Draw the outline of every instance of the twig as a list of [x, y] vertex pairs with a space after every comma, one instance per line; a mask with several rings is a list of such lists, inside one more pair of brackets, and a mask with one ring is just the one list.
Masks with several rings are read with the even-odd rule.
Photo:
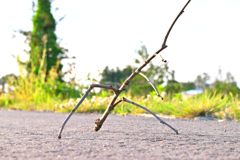
[[166, 43], [169, 35], [174, 25], [178, 19], [184, 11], [184, 10], [190, 2], [192, 0], [189, 0], [182, 9], [177, 16], [173, 22], [166, 35], [164, 41], [162, 45], [162, 48], [166, 46]]
[[159, 56], [161, 58], [162, 62], [166, 63], [168, 61], [164, 59], [163, 58], [162, 56], [157, 54], [156, 52], [155, 55], [155, 56]]
[[140, 73], [143, 68], [159, 53], [166, 48], [167, 48], [166, 42], [169, 34], [170, 34], [171, 30], [173, 27], [175, 23], [191, 0], [189, 0], [177, 16], [169, 29], [166, 35], [163, 43], [161, 48], [150, 57], [138, 68], [127, 78], [119, 89], [119, 92], [116, 94], [114, 96], [108, 106], [101, 118], [96, 120], [94, 130], [97, 131], [100, 129], [103, 123], [106, 119], [113, 107], [113, 103], [114, 104], [116, 100], [119, 95], [125, 88], [135, 76], [136, 74]]
[[124, 101], [130, 103], [143, 109], [150, 113], [160, 121], [160, 123], [167, 125], [169, 127], [176, 132], [177, 135], [178, 133], [178, 131], [168, 124], [161, 119], [155, 114], [148, 109], [134, 102], [129, 100], [124, 97], [122, 97], [122, 101]]
[[59, 139], [61, 139], [61, 135], [62, 131], [63, 130], [65, 125], [72, 115], [74, 113], [84, 100], [92, 89], [95, 87], [101, 88], [112, 89], [116, 94], [117, 92], [117, 88], [116, 90], [113, 86], [109, 85], [111, 86], [105, 85], [97, 84], [94, 84], [90, 85], [90, 86], [81, 99], [78, 103], [70, 113], [61, 126], [60, 129], [58, 136]]
[[[91, 85], [80, 101], [76, 106], [71, 112], [67, 118], [63, 123], [60, 130], [58, 137], [60, 140], [61, 136], [61, 133], [66, 123], [71, 116], [82, 102], [86, 97], [93, 87], [97, 87], [109, 89], [112, 89], [114, 92], [115, 93], [110, 102], [107, 108], [101, 117], [95, 121], [95, 125], [94, 130], [97, 131], [99, 130], [109, 114], [114, 108], [117, 105], [124, 100], [124, 101], [129, 102], [138, 106], [146, 110], [152, 114], [154, 115], [153, 113], [144, 107], [141, 106], [124, 98], [115, 102], [120, 94], [122, 92], [126, 89], [125, 88], [136, 75], [141, 72], [142, 69], [155, 57], [163, 50], [168, 47], [167, 46], [166, 43], [169, 35], [173, 27], [177, 20], [181, 15], [184, 11], [184, 10], [187, 6], [191, 0], [189, 0], [182, 9], [173, 22], [166, 35], [162, 45], [160, 49], [157, 51], [150, 57], [138, 68], [127, 78], [118, 90], [111, 86], [103, 85]], [[158, 117], [158, 119], [156, 115], [155, 116], [161, 123], [165, 124], [175, 131], [177, 133], [178, 133], [177, 130], [172, 127], [163, 121]], [[165, 60], [160, 56], [163, 62], [166, 62], [166, 60]], [[156, 88], [154, 87], [153, 87], [154, 89]], [[151, 85], [150, 81], [149, 82]]]
[[145, 78], [150, 84], [153, 88], [157, 94], [157, 96], [159, 96], [163, 101], [163, 97], [161, 97], [161, 96], [157, 90], [157, 89], [147, 76], [140, 72], [139, 74]]
[[107, 85], [97, 84], [93, 84], [90, 86], [95, 87], [108, 89], [112, 89], [115, 93], [115, 94], [119, 91], [111, 85]]

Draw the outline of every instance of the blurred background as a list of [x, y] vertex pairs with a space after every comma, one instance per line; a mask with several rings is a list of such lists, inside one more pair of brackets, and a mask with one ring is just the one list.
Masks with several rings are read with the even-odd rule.
[[[159, 49], [172, 22], [187, 1], [181, 0], [163, 0], [113, 1], [107, 0], [99, 1], [95, 0], [89, 1], [38, 0], [10, 0], [1, 2], [0, 9], [1, 22], [0, 37], [1, 46], [0, 61], [0, 90], [2, 98], [1, 106], [29, 106], [25, 102], [32, 101], [31, 107], [43, 102], [55, 102], [47, 105], [56, 107], [72, 98], [79, 98], [91, 83], [110, 84], [117, 87], [146, 59]], [[240, 76], [238, 72], [239, 65], [238, 60], [240, 36], [239, 10], [240, 0], [196, 0], [191, 2], [173, 28], [167, 42], [168, 48], [159, 54], [168, 61], [164, 65], [160, 58], [155, 58], [143, 71], [163, 95], [169, 96], [169, 100], [179, 95], [187, 97], [203, 94], [207, 89], [209, 93], [215, 93], [225, 95], [232, 95], [236, 97], [239, 93]], [[153, 96], [152, 88], [142, 76], [136, 76], [125, 92], [130, 96]], [[103, 94], [99, 97], [106, 97], [111, 93], [95, 89], [90, 98], [96, 94]]]

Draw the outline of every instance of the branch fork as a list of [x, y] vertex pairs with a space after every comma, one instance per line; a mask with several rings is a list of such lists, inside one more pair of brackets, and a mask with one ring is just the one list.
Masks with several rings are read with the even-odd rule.
[[[132, 104], [141, 108], [152, 114], [155, 118], [157, 118], [160, 122], [161, 123], [166, 125], [173, 130], [178, 134], [178, 131], [174, 128], [162, 120], [155, 114], [146, 108], [142, 106], [123, 97], [120, 100], [116, 101], [121, 93], [125, 90], [125, 88], [136, 75], [138, 74], [144, 77], [149, 83], [153, 88], [157, 94], [162, 100], [164, 98], [160, 96], [160, 95], [156, 88], [146, 75], [144, 75], [141, 71], [154, 57], [158, 56], [159, 53], [167, 47], [166, 43], [169, 35], [175, 23], [184, 11], [184, 10], [190, 2], [192, 0], [188, 0], [188, 1], [177, 16], [170, 27], [166, 35], [162, 45], [160, 49], [157, 51], [150, 57], [138, 68], [126, 79], [119, 89], [117, 89], [114, 87], [110, 85], [94, 84], [90, 85], [90, 86], [81, 99], [78, 103], [72, 110], [69, 114], [68, 116], [62, 124], [59, 131], [58, 138], [61, 139], [61, 134], [67, 122], [84, 100], [92, 89], [96, 87], [100, 88], [109, 89], [113, 90], [114, 94], [114, 95], [111, 100], [102, 116], [95, 121], [95, 125], [94, 130], [97, 131], [101, 128], [104, 122], [109, 114], [114, 108], [116, 106], [120, 103], [124, 101], [125, 102]], [[159, 55], [162, 61], [166, 63], [167, 61], [163, 59], [161, 55]]]

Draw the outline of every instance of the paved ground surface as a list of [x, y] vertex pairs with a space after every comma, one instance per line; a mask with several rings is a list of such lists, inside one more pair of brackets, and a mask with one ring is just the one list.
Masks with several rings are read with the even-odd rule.
[[163, 119], [171, 125], [179, 130], [179, 136], [169, 128], [152, 117], [124, 116], [110, 115], [105, 122], [101, 130], [97, 132], [93, 131], [94, 123], [95, 119], [100, 118], [101, 115], [93, 114], [74, 114], [69, 121], [63, 130], [62, 139], [57, 139], [59, 127], [68, 114], [44, 112], [20, 111], [16, 111], [0, 110], [0, 159], [92, 159], [240, 159], [240, 123], [234, 122], [200, 121], [176, 119]]

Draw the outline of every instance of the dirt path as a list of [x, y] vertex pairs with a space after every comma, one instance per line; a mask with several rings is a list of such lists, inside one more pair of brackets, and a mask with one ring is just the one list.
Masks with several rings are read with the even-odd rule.
[[240, 123], [234, 122], [200, 121], [176, 119], [163, 119], [179, 131], [179, 135], [152, 117], [124, 116], [110, 115], [104, 124], [101, 130], [97, 132], [93, 131], [94, 121], [102, 115], [94, 114], [74, 114], [67, 124], [63, 132], [61, 141], [57, 137], [59, 127], [67, 115], [67, 114], [45, 112], [15, 111], [0, 110], [0, 159], [92, 159], [240, 159]]

